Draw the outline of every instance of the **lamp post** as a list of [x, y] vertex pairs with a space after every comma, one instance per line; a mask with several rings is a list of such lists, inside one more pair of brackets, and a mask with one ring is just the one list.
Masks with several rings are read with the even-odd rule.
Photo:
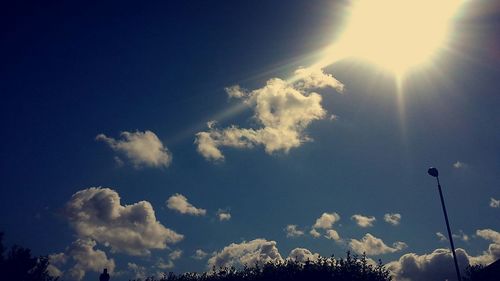
[[455, 250], [452, 234], [450, 227], [447, 213], [443, 196], [441, 186], [439, 180], [439, 173], [437, 169], [432, 167], [428, 169], [428, 174], [431, 176], [436, 178], [441, 202], [444, 215], [447, 228], [448, 235], [451, 246], [452, 254], [454, 259], [454, 263], [458, 280], [458, 281], [462, 281], [456, 255]]

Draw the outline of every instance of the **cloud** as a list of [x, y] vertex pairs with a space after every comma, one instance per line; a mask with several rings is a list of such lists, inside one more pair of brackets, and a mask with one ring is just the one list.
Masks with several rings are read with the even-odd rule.
[[[387, 268], [391, 271], [395, 280], [427, 281], [438, 280], [456, 280], [456, 275], [452, 254], [448, 249], [437, 249], [429, 254], [418, 255], [414, 253], [408, 253], [399, 258], [399, 260], [387, 264]], [[469, 263], [467, 253], [462, 249], [457, 249], [456, 252], [460, 268], [464, 270]]]
[[129, 132], [125, 131], [120, 134], [122, 140], [117, 140], [102, 134], [96, 135], [96, 140], [105, 142], [115, 151], [122, 153], [131, 161], [135, 168], [139, 168], [144, 166], [151, 167], [168, 167], [172, 160], [172, 156], [168, 149], [164, 146], [157, 136], [152, 132], [148, 130], [144, 132], [137, 131], [135, 132]]
[[301, 68], [297, 69], [294, 73], [298, 80], [295, 85], [296, 88], [305, 90], [312, 89], [316, 89], [329, 87], [334, 89], [341, 94], [344, 90], [344, 85], [336, 79], [330, 74], [326, 74], [319, 68], [309, 68]]
[[134, 274], [134, 278], [137, 279], [144, 279], [148, 276], [146, 268], [135, 263], [128, 262], [127, 265], [128, 269]]
[[321, 256], [317, 253], [313, 253], [307, 249], [303, 248], [295, 248], [289, 253], [288, 258], [290, 260], [303, 263], [307, 261], [315, 261]]
[[469, 240], [469, 236], [466, 234], [461, 230], [460, 230], [458, 234], [452, 234], [453, 238], [463, 240], [461, 241], [468, 242]]
[[325, 238], [337, 241], [341, 241], [340, 237], [337, 231], [336, 231], [332, 229], [328, 229], [330, 230], [326, 230], [326, 233]]
[[454, 163], [453, 166], [454, 168], [458, 169], [465, 168], [467, 165], [465, 163], [458, 161]]
[[440, 232], [436, 232], [436, 236], [438, 237], [440, 241], [446, 241], [448, 240], [445, 235]]
[[219, 209], [217, 212], [217, 216], [220, 222], [221, 221], [227, 221], [231, 219], [231, 213], [230, 215], [229, 211], [224, 211], [226, 210]]
[[[387, 264], [387, 268], [392, 272], [393, 277], [397, 280], [427, 281], [432, 280], [454, 280], [456, 276], [455, 270], [453, 264], [453, 258], [450, 250], [440, 248], [434, 250], [432, 253], [419, 255], [414, 253], [409, 253], [405, 254], [396, 261], [391, 262]], [[499, 259], [500, 259], [500, 233], [491, 229], [481, 229], [476, 231], [477, 236], [493, 242], [487, 249], [477, 256], [471, 256], [464, 250], [460, 248], [456, 249], [456, 253], [460, 269], [464, 271], [468, 265], [475, 265], [480, 264], [487, 265]]]
[[310, 232], [309, 232], [311, 236], [315, 238], [319, 238], [321, 235], [317, 230], [313, 228], [313, 230], [312, 228]]
[[276, 242], [263, 239], [257, 239], [247, 242], [233, 243], [225, 247], [219, 252], [215, 253], [208, 261], [208, 267], [211, 268], [215, 267], [217, 268], [227, 266], [241, 266], [246, 265], [252, 267], [256, 265], [260, 265], [272, 261], [281, 261], [283, 260], [276, 246]]
[[334, 223], [340, 220], [340, 216], [336, 213], [327, 213], [325, 212], [316, 220], [314, 226], [313, 224], [313, 228], [318, 229], [331, 229]]
[[242, 98], [248, 96], [248, 91], [242, 88], [238, 85], [233, 85], [235, 86], [227, 87], [225, 89], [226, 93], [227, 93], [229, 98], [235, 98], [237, 99]]
[[166, 204], [168, 208], [176, 211], [182, 214], [185, 214], [197, 216], [202, 216], [206, 215], [206, 210], [204, 209], [194, 207], [191, 203], [189, 203], [186, 197], [178, 193], [177, 193], [173, 195], [166, 201]]
[[376, 221], [376, 218], [372, 216], [368, 217], [369, 216], [365, 216], [358, 214], [356, 214], [351, 217], [352, 221], [353, 219], [357, 224], [357, 225], [363, 228], [370, 227], [374, 226], [373, 225], [373, 222]]
[[286, 237], [297, 237], [302, 236], [304, 235], [304, 231], [300, 230], [296, 227], [299, 227], [296, 225], [287, 225], [284, 230], [286, 233]]
[[212, 122], [206, 131], [197, 133], [195, 141], [199, 153], [208, 160], [224, 160], [220, 147], [251, 148], [258, 145], [262, 145], [268, 154], [280, 151], [288, 153], [290, 149], [299, 147], [303, 143], [312, 140], [303, 132], [312, 121], [325, 118], [326, 112], [321, 105], [322, 98], [318, 93], [308, 91], [313, 88], [334, 87], [338, 90], [342, 88], [341, 84], [330, 75], [325, 74], [320, 70], [298, 69], [299, 79], [293, 84], [278, 78], [269, 79], [264, 87], [248, 92], [244, 91], [238, 86], [233, 86], [225, 89], [229, 96], [241, 98], [243, 103], [250, 107], [254, 112], [253, 116], [257, 124], [257, 128], [243, 128], [233, 125], [223, 129], [216, 129]]
[[493, 208], [499, 208], [500, 206], [500, 200], [494, 199], [495, 198], [490, 198], [490, 202], [489, 206]]
[[390, 224], [395, 226], [400, 224], [401, 218], [401, 214], [397, 213], [386, 213], [384, 216], [384, 221]]
[[64, 273], [59, 267], [65, 265], [68, 259], [68, 256], [64, 253], [55, 253], [57, 254], [52, 254], [48, 256], [49, 260], [49, 263], [47, 267], [48, 274], [53, 277], [61, 277]]
[[389, 253], [393, 253], [402, 250], [408, 246], [403, 242], [397, 242], [393, 243], [392, 247], [386, 245], [383, 240], [374, 236], [369, 233], [367, 233], [361, 240], [351, 239], [349, 245], [350, 248], [355, 252], [359, 254], [367, 253], [365, 255], [377, 255]]
[[178, 242], [183, 239], [183, 235], [177, 233], [163, 226], [156, 218], [154, 210], [150, 203], [146, 201], [141, 201], [131, 205], [121, 205], [119, 196], [117, 192], [108, 188], [95, 188], [93, 187], [79, 191], [74, 194], [66, 205], [64, 211], [65, 215], [76, 232], [77, 236], [83, 238], [91, 238], [102, 244], [110, 246], [113, 251], [126, 253], [132, 255], [145, 255], [149, 254], [151, 249], [165, 249], [168, 244]]
[[68, 254], [75, 263], [75, 264], [68, 272], [69, 278], [73, 280], [81, 280], [85, 275], [87, 271], [100, 272], [105, 268], [111, 273], [115, 270], [115, 263], [113, 259], [108, 259], [106, 253], [100, 250], [95, 250], [96, 242], [90, 239], [78, 239], [69, 247]]
[[201, 260], [207, 257], [208, 254], [204, 251], [200, 249], [198, 249], [194, 252], [196, 253], [192, 256], [194, 259]]
[[182, 255], [183, 251], [181, 250], [175, 250], [171, 252], [168, 257], [169, 257], [170, 260], [175, 260], [179, 259]]

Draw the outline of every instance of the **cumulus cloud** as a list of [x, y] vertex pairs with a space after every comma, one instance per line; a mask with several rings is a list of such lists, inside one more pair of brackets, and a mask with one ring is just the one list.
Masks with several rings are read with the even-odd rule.
[[349, 245], [350, 248], [355, 252], [359, 254], [367, 253], [365, 255], [377, 255], [389, 253], [393, 253], [402, 250], [408, 246], [403, 242], [397, 242], [393, 243], [392, 248], [384, 243], [383, 240], [374, 236], [369, 233], [367, 233], [361, 240], [351, 239]]
[[192, 256], [194, 259], [201, 260], [207, 257], [208, 254], [204, 251], [200, 249], [198, 249], [194, 252], [196, 253]]
[[376, 221], [376, 218], [372, 216], [365, 216], [358, 214], [356, 214], [351, 217], [352, 221], [353, 219], [357, 224], [357, 225], [364, 228], [373, 226], [374, 221]]
[[321, 256], [317, 253], [313, 253], [307, 249], [303, 248], [295, 248], [289, 253], [288, 258], [290, 260], [303, 263], [307, 261], [315, 261]]
[[454, 163], [453, 166], [454, 168], [458, 169], [465, 168], [467, 165], [465, 163], [458, 161]]
[[[456, 276], [452, 254], [448, 249], [437, 249], [429, 254], [418, 255], [414, 253], [408, 253], [399, 258], [399, 260], [387, 264], [387, 268], [391, 271], [395, 280], [429, 281], [436, 280], [455, 280]], [[462, 249], [457, 249], [456, 252], [460, 268], [464, 270], [469, 263], [467, 253]]]
[[311, 229], [309, 233], [310, 233], [311, 236], [315, 238], [319, 238], [321, 235], [317, 230], [313, 228], [314, 229]]
[[181, 194], [176, 194], [172, 195], [166, 202], [166, 204], [168, 208], [176, 211], [182, 214], [185, 214], [197, 216], [203, 216], [206, 214], [206, 210], [204, 209], [194, 207], [191, 203], [189, 203], [186, 197]]
[[336, 213], [327, 213], [325, 212], [316, 220], [314, 225], [313, 226], [314, 229], [331, 229], [334, 223], [340, 220], [340, 216]]
[[68, 271], [69, 278], [75, 280], [79, 280], [83, 279], [87, 271], [101, 272], [103, 268], [107, 268], [110, 273], [114, 272], [115, 267], [115, 263], [113, 259], [108, 259], [106, 253], [100, 250], [95, 250], [96, 242], [90, 239], [79, 239], [72, 243], [67, 254], [75, 261], [75, 265]]
[[66, 205], [64, 211], [65, 215], [76, 232], [77, 236], [83, 238], [90, 238], [105, 245], [109, 245], [113, 251], [126, 253], [132, 255], [145, 255], [149, 254], [151, 249], [165, 249], [168, 244], [178, 242], [183, 239], [183, 235], [177, 233], [163, 226], [156, 218], [154, 210], [150, 203], [146, 201], [141, 201], [131, 205], [121, 205], [120, 198], [117, 192], [108, 188], [95, 188], [93, 187], [79, 191], [74, 194]]
[[229, 211], [224, 210], [220, 209], [217, 212], [217, 216], [220, 222], [221, 221], [227, 221], [231, 219], [231, 213], [230, 215]]
[[[454, 270], [452, 252], [448, 249], [439, 248], [428, 254], [419, 255], [415, 253], [408, 253], [399, 258], [399, 260], [386, 264], [388, 268], [392, 273], [393, 277], [397, 280], [427, 281], [432, 280], [454, 280], [456, 275]], [[487, 265], [499, 259], [500, 259], [500, 233], [491, 229], [481, 229], [476, 231], [477, 236], [493, 242], [488, 248], [479, 255], [475, 256], [470, 255], [464, 250], [460, 248], [456, 249], [456, 253], [460, 269], [465, 270], [468, 265], [475, 265], [480, 264]], [[446, 238], [441, 233], [441, 237]]]
[[129, 262], [127, 265], [128, 269], [133, 273], [135, 279], [145, 279], [147, 276], [147, 271], [145, 267], [143, 266], [137, 265], [139, 264]]
[[492, 198], [490, 198], [490, 202], [489, 206], [493, 208], [499, 208], [500, 206], [500, 198], [499, 200]]
[[49, 263], [47, 267], [48, 274], [53, 277], [61, 277], [64, 272], [59, 268], [62, 266], [67, 263], [68, 257], [65, 253], [56, 253], [48, 256], [49, 260]]
[[225, 247], [219, 252], [215, 253], [208, 261], [208, 268], [217, 267], [215, 268], [226, 266], [241, 266], [246, 265], [251, 267], [256, 265], [260, 265], [272, 261], [281, 261], [283, 260], [279, 252], [275, 241], [270, 241], [263, 239], [256, 239], [251, 241], [239, 243], [233, 243]]
[[212, 123], [207, 130], [196, 134], [195, 142], [198, 152], [208, 160], [220, 160], [225, 159], [219, 147], [250, 148], [261, 144], [268, 154], [280, 151], [287, 153], [290, 149], [298, 147], [303, 143], [311, 139], [303, 132], [312, 121], [325, 118], [326, 112], [321, 104], [322, 99], [320, 95], [309, 90], [314, 88], [333, 87], [338, 90], [342, 89], [341, 84], [330, 75], [325, 74], [319, 69], [299, 69], [295, 83], [290, 83], [278, 78], [269, 79], [264, 87], [248, 92], [237, 86], [226, 88], [226, 92], [231, 97], [241, 98], [243, 103], [254, 110], [254, 118], [259, 127], [255, 128], [242, 128], [233, 125], [223, 129], [217, 129]]
[[[153, 167], [168, 167], [172, 160], [172, 156], [168, 149], [164, 146], [155, 133], [148, 130], [144, 132], [137, 131], [135, 132], [124, 132], [120, 133], [121, 139], [115, 139], [102, 134], [96, 135], [96, 140], [105, 142], [107, 144], [115, 151], [122, 153], [131, 161], [135, 168], [139, 168], [144, 166]], [[121, 162], [120, 158], [114, 158], [117, 159]]]
[[330, 239], [335, 241], [339, 241], [341, 240], [339, 235], [337, 231], [332, 229], [328, 229], [330, 230], [326, 230], [326, 233], [325, 238]]
[[287, 225], [284, 230], [286, 232], [286, 236], [289, 237], [298, 237], [304, 235], [304, 231], [300, 230], [299, 230], [297, 225]]
[[463, 240], [461, 241], [468, 242], [469, 240], [469, 236], [462, 231], [464, 230], [460, 230], [458, 234], [452, 234], [453, 238]]
[[384, 216], [384, 221], [390, 224], [395, 226], [400, 224], [401, 218], [401, 214], [397, 213], [386, 213]]

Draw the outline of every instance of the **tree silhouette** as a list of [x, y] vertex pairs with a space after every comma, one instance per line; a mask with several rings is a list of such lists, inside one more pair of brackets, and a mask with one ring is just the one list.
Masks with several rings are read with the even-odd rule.
[[3, 244], [3, 239], [4, 233], [0, 232], [0, 279], [5, 280], [28, 281], [54, 281], [58, 278], [51, 277], [47, 271], [47, 267], [49, 264], [48, 257], [44, 256], [37, 257], [33, 257], [30, 249], [21, 247], [16, 245], [12, 246], [10, 250], [5, 254], [6, 249]]
[[176, 275], [172, 273], [166, 274], [161, 278], [148, 277], [145, 281], [272, 281], [301, 281], [305, 280], [324, 281], [391, 281], [390, 275], [381, 262], [376, 265], [369, 264], [365, 255], [358, 257], [347, 252], [347, 257], [338, 259], [321, 257], [313, 261], [300, 262], [289, 260], [274, 262], [270, 262], [260, 266], [250, 267], [244, 266], [241, 270], [234, 267], [227, 267], [215, 268], [210, 272], [200, 274], [198, 273], [187, 273]]

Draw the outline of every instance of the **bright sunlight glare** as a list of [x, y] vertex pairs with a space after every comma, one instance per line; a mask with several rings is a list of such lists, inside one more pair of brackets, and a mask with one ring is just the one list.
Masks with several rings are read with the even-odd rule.
[[462, 0], [354, 0], [349, 8], [350, 16], [346, 24], [346, 29], [335, 46], [334, 50], [341, 53], [342, 55], [364, 59], [392, 72], [397, 76], [402, 76], [410, 69], [425, 62], [429, 62], [437, 51], [444, 46], [449, 37], [450, 23]]

